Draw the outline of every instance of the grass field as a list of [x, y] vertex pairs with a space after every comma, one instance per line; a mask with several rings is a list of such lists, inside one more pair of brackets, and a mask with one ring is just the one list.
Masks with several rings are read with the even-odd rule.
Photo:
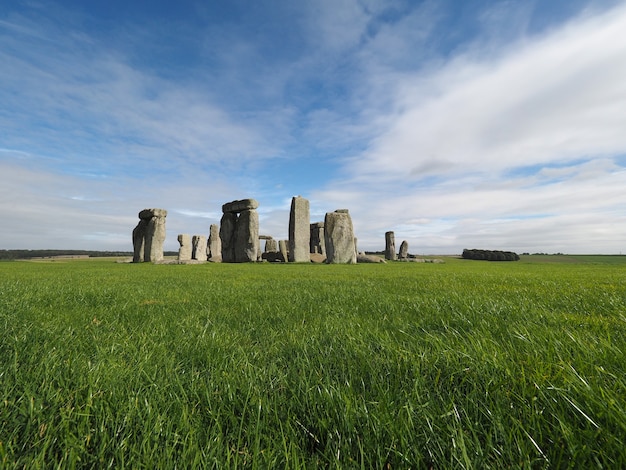
[[445, 264], [327, 265], [220, 264], [188, 265], [117, 264], [110, 260], [0, 263], [0, 468], [316, 468], [625, 468], [626, 458], [626, 257], [525, 257], [512, 264], [447, 259]]

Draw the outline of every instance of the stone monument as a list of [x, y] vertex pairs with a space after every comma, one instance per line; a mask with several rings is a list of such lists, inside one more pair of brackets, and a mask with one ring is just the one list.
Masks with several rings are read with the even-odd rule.
[[348, 209], [341, 209], [333, 212], [326, 213], [324, 224], [326, 255], [326, 263], [333, 264], [356, 264], [356, 258], [355, 239], [352, 221]]
[[140, 220], [138, 224], [133, 231], [133, 243], [134, 251], [133, 262], [155, 262], [163, 260], [163, 244], [166, 236], [165, 221], [167, 214], [167, 210], [153, 208], [140, 211], [138, 215]]
[[191, 238], [189, 234], [179, 234], [177, 238], [180, 245], [179, 249], [178, 258], [179, 261], [186, 261], [191, 260], [192, 256], [192, 242]]
[[309, 201], [306, 199], [299, 196], [292, 198], [289, 222], [289, 262], [310, 262], [310, 216]]
[[395, 235], [393, 231], [389, 231], [385, 233], [385, 260], [397, 260], [397, 255], [395, 251]]
[[255, 199], [245, 199], [230, 202], [222, 206], [223, 214], [220, 225], [220, 236], [222, 247], [222, 262], [253, 262], [257, 261], [259, 249], [259, 229], [258, 214], [256, 210], [259, 204]]

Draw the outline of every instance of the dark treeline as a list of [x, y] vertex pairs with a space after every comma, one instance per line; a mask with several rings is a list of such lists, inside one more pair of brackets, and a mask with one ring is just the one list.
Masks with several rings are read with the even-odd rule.
[[[5, 260], [30, 259], [37, 258], [44, 258], [81, 256], [98, 257], [132, 257], [133, 253], [130, 251], [105, 251], [83, 250], [59, 250], [53, 249], [33, 250], [0, 250], [0, 261]], [[172, 251], [165, 251], [164, 256], [174, 256], [178, 254], [178, 252]]]
[[30, 259], [33, 258], [47, 258], [65, 256], [85, 256], [94, 257], [127, 256], [132, 256], [132, 252], [116, 251], [101, 251], [79, 250], [55, 250], [51, 249], [39, 250], [27, 250], [0, 250], [0, 260]]
[[516, 253], [508, 251], [490, 250], [468, 249], [463, 250], [462, 258], [467, 259], [477, 260], [500, 261], [518, 261], [520, 258]]

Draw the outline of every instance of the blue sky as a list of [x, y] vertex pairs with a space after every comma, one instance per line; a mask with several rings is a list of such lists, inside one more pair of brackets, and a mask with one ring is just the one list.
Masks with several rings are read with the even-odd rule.
[[132, 250], [131, 234], [141, 208], [156, 207], [168, 209], [166, 249], [176, 250], [178, 233], [208, 234], [209, 224], [219, 222], [223, 202], [251, 197], [259, 201], [261, 233], [286, 239], [291, 196], [300, 195], [311, 200], [311, 222], [322, 220], [326, 211], [349, 208], [361, 250], [383, 250], [385, 232], [392, 229], [414, 254], [455, 254], [466, 248], [500, 249], [521, 252], [622, 253], [626, 245], [626, 3], [606, 0], [407, 1], [341, 0], [177, 1], [109, 1], [105, 2], [16, 0], [0, 10], [0, 248], [55, 248]]

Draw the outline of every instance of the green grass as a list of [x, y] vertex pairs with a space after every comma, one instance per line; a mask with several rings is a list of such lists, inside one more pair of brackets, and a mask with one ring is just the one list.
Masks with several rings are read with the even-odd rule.
[[385, 265], [185, 265], [115, 264], [109, 260], [0, 263], [0, 468], [214, 468], [624, 468], [626, 456], [626, 266], [606, 257], [559, 263], [542, 263], [530, 256], [517, 263], [495, 263], [447, 259], [445, 264], [389, 263]]

